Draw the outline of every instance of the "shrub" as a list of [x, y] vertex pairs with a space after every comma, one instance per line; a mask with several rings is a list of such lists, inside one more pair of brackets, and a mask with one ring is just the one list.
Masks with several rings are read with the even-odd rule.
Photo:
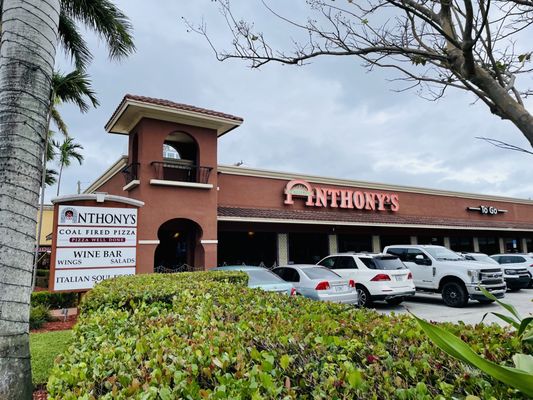
[[41, 277], [43, 277], [48, 278], [49, 276], [50, 270], [46, 269], [37, 269], [36, 272], [36, 276]]
[[[409, 316], [384, 316], [372, 311], [246, 288], [243, 284], [226, 284], [212, 273], [193, 273], [180, 275], [127, 277], [105, 282], [88, 293], [81, 306], [83, 311], [74, 332], [74, 343], [54, 368], [48, 383], [49, 399], [114, 398], [172, 399], [176, 398], [297, 399], [435, 399], [463, 398], [471, 395], [486, 399], [524, 399], [521, 394], [444, 354], [427, 339], [414, 319]], [[520, 348], [520, 342], [506, 329], [496, 326], [443, 324], [447, 329], [460, 336], [473, 348], [495, 362], [510, 365], [510, 356]], [[242, 277], [222, 279], [242, 283]]]
[[248, 282], [248, 275], [242, 272], [234, 271], [214, 271], [212, 272], [188, 272], [169, 274], [146, 274], [133, 276], [119, 277], [104, 281], [96, 286], [84, 296], [80, 306], [80, 311], [94, 310], [103, 306], [121, 307], [135, 305], [142, 303], [149, 304], [155, 302], [171, 302], [174, 295], [180, 291], [184, 284], [189, 283], [200, 285], [207, 282], [235, 284], [244, 287]]
[[50, 320], [50, 315], [49, 310], [46, 306], [42, 305], [37, 305], [35, 306], [31, 306], [30, 311], [30, 329], [38, 329], [46, 322]]
[[64, 292], [56, 293], [44, 291], [38, 292], [33, 292], [31, 296], [31, 306], [43, 305], [51, 309], [56, 309], [74, 307], [78, 304], [78, 293], [72, 292]]

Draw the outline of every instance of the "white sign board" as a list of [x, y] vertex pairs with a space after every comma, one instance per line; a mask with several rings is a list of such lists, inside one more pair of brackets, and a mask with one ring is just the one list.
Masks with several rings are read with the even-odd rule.
[[107, 279], [125, 275], [135, 275], [135, 267], [131, 268], [113, 268], [91, 269], [69, 270], [57, 270], [55, 276], [54, 282], [55, 280], [54, 290], [73, 290], [88, 289], [93, 287], [97, 283]]
[[60, 269], [106, 267], [135, 266], [136, 262], [136, 247], [131, 247], [113, 248], [105, 247], [91, 248], [57, 248], [56, 255], [56, 269]]
[[121, 208], [99, 207], [73, 206], [59, 206], [58, 219], [58, 225], [63, 226], [89, 226], [112, 227], [120, 226], [121, 227], [137, 227], [137, 209], [133, 208]]
[[99, 246], [103, 247], [132, 246], [136, 246], [136, 240], [137, 228], [125, 228], [115, 227], [111, 228], [85, 227], [59, 226], [57, 233], [57, 247], [88, 247]]
[[95, 207], [82, 206], [60, 205], [58, 209], [57, 222], [55, 263], [54, 261], [55, 272], [53, 284], [53, 290], [82, 290], [92, 288], [95, 283], [117, 276], [135, 274], [136, 268], [137, 220], [137, 208], [129, 208]]

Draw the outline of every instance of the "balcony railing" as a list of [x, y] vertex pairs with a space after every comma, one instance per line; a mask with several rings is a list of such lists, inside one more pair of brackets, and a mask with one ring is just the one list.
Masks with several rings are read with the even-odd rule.
[[151, 163], [155, 171], [156, 179], [171, 181], [189, 182], [206, 184], [209, 179], [210, 173], [212, 169], [211, 167], [183, 164], [168, 162], [157, 162], [155, 161]]
[[138, 163], [132, 163], [127, 166], [121, 171], [124, 176], [126, 184], [139, 179], [139, 168], [140, 164]]

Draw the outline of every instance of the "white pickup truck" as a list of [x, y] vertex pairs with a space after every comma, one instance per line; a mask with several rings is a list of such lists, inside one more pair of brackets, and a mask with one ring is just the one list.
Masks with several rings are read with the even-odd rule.
[[469, 298], [484, 303], [491, 303], [489, 299], [484, 296], [479, 287], [483, 287], [493, 294], [496, 298], [504, 297], [506, 290], [502, 269], [494, 265], [468, 261], [443, 246], [427, 245], [394, 245], [385, 247], [383, 252], [398, 256], [412, 272], [415, 286], [417, 291], [441, 293], [444, 303], [452, 307], [463, 307], [467, 305]]

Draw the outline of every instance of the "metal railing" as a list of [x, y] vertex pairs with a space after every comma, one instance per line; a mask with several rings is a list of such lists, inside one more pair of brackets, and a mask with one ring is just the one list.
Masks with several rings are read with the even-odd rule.
[[159, 162], [155, 161], [151, 163], [154, 168], [157, 179], [164, 180], [187, 182], [204, 183], [204, 184], [208, 182], [212, 168], [203, 166], [191, 165], [168, 162]]
[[130, 181], [137, 180], [139, 179], [139, 174], [138, 176], [140, 164], [138, 163], [132, 163], [127, 166], [121, 171], [125, 179], [127, 185]]
[[167, 267], [161, 265], [154, 268], [154, 272], [157, 273], [172, 273], [187, 272], [191, 272], [196, 271], [194, 267], [187, 264], [184, 264], [180, 266], [175, 266], [171, 268]]

